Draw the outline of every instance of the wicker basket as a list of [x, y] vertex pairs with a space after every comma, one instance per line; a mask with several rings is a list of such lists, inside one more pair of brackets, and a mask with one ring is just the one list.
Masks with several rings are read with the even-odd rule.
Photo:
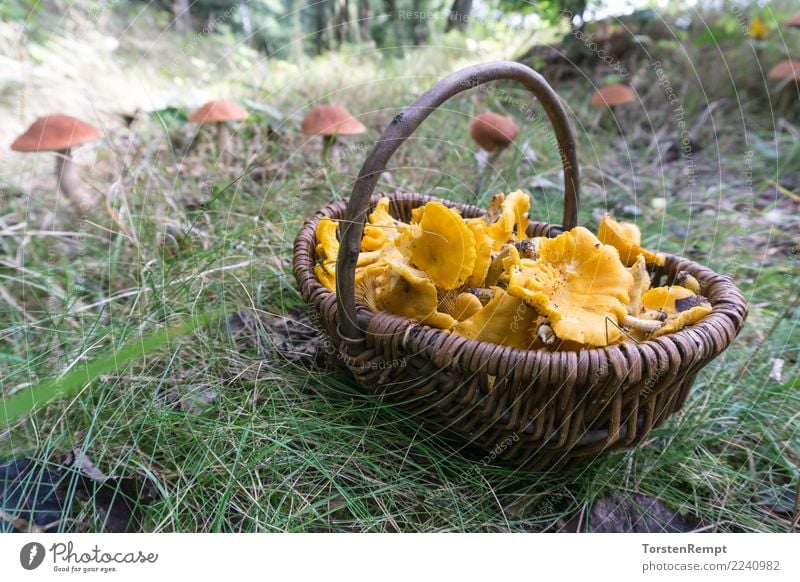
[[[564, 227], [530, 221], [527, 231], [529, 236], [553, 236], [576, 225], [578, 202], [578, 169], [574, 140], [566, 112], [554, 91], [538, 73], [516, 62], [494, 62], [469, 67], [443, 79], [393, 120], [364, 162], [350, 199], [326, 206], [304, 225], [294, 243], [294, 273], [313, 318], [337, 349], [342, 360], [364, 390], [381, 398], [402, 403], [408, 412], [427, 425], [452, 432], [483, 448], [488, 457], [532, 469], [566, 467], [587, 463], [605, 451], [637, 444], [683, 404], [698, 371], [724, 350], [739, 332], [747, 313], [746, 301], [732, 281], [691, 260], [668, 255], [665, 265], [652, 271], [653, 286], [670, 284], [679, 272], [687, 271], [696, 278], [714, 310], [703, 320], [678, 332], [640, 343], [626, 342], [611, 347], [558, 352], [523, 350], [472, 340], [384, 312], [374, 313], [354, 301], [354, 275], [365, 219], [379, 197], [372, 192], [391, 155], [434, 109], [461, 91], [494, 80], [508, 79], [520, 82], [537, 97], [553, 125], [561, 154], [565, 180]], [[315, 229], [321, 217], [341, 220], [335, 294], [323, 287], [315, 277]], [[408, 222], [412, 209], [434, 198], [413, 194], [390, 194], [392, 214]], [[469, 218], [483, 214], [480, 208], [440, 200]]]

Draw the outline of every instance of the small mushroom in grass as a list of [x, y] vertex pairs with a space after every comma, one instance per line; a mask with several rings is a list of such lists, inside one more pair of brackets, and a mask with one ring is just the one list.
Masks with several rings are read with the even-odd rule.
[[363, 134], [367, 128], [345, 108], [339, 105], [330, 104], [317, 106], [308, 113], [302, 121], [300, 129], [303, 134], [323, 136], [323, 149], [322, 156], [324, 160], [328, 157], [330, 149], [334, 144], [338, 136]]
[[77, 167], [72, 158], [72, 148], [102, 138], [102, 132], [93, 126], [76, 118], [66, 115], [57, 114], [38, 118], [26, 131], [12, 143], [11, 149], [20, 152], [37, 152], [52, 151], [56, 152], [56, 176], [58, 187], [71, 201], [85, 210], [92, 205], [92, 198], [81, 187]]
[[800, 80], [800, 60], [795, 60], [789, 59], [781, 62], [772, 67], [768, 73], [768, 79], [779, 82], [777, 91], [778, 95], [776, 109], [781, 112], [785, 112], [797, 98], [797, 85]]
[[792, 28], [800, 28], [800, 10], [791, 16], [785, 23], [786, 26]]
[[[504, 116], [491, 112], [486, 112], [472, 119], [469, 126], [470, 136], [480, 148], [489, 154], [487, 170], [494, 164], [499, 156], [519, 135], [519, 127], [511, 116]], [[475, 186], [475, 193], [479, 194], [486, 174], [482, 171]]]
[[790, 81], [800, 79], [800, 60], [785, 60], [772, 67], [768, 73], [768, 78], [772, 80], [783, 81]]
[[491, 112], [487, 112], [475, 117], [470, 123], [469, 128], [471, 137], [480, 147], [488, 152], [493, 152], [500, 151], [508, 147], [516, 139], [519, 134], [519, 127], [511, 116], [504, 116]]
[[217, 154], [221, 159], [225, 152], [225, 147], [230, 138], [230, 129], [229, 122], [236, 121], [240, 121], [248, 117], [248, 112], [245, 108], [233, 102], [226, 100], [214, 100], [206, 103], [199, 109], [192, 114], [189, 119], [190, 122], [201, 124], [213, 124], [216, 126], [217, 138]]
[[617, 83], [602, 87], [595, 92], [592, 97], [590, 102], [592, 106], [606, 108], [613, 113], [614, 109], [620, 106], [634, 102], [636, 99], [636, 94], [632, 88], [624, 84]]
[[595, 92], [591, 99], [591, 105], [596, 106], [614, 107], [636, 101], [636, 95], [632, 88], [627, 85], [617, 83], [602, 87]]

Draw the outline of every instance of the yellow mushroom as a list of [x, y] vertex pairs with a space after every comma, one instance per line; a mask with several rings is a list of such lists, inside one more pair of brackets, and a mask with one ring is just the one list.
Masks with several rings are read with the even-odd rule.
[[492, 253], [493, 241], [488, 232], [488, 229], [485, 223], [479, 220], [471, 220], [467, 222], [467, 226], [472, 233], [475, 239], [476, 257], [472, 273], [467, 281], [467, 285], [471, 287], [479, 287], [484, 286], [484, 282], [486, 278], [492, 258]]
[[520, 190], [511, 193], [502, 200], [500, 215], [489, 227], [489, 234], [494, 241], [494, 250], [498, 251], [516, 235], [517, 241], [526, 237], [526, 230], [528, 223], [528, 215], [530, 208], [530, 199], [528, 195]]
[[660, 328], [653, 333], [653, 337], [658, 337], [670, 333], [677, 332], [686, 326], [696, 323], [704, 317], [712, 312], [712, 307], [706, 298], [696, 294], [684, 287], [675, 285], [667, 287], [660, 287], [649, 290], [642, 296], [642, 305], [645, 310], [657, 311], [666, 314], [666, 320]]
[[605, 244], [611, 245], [617, 249], [623, 263], [629, 267], [633, 265], [640, 254], [644, 256], [646, 263], [661, 266], [665, 264], [665, 255], [661, 253], [654, 253], [641, 247], [641, 230], [633, 223], [618, 222], [609, 214], [605, 214], [599, 223], [597, 236], [599, 240]]
[[529, 347], [534, 341], [534, 336], [532, 332], [536, 313], [519, 298], [511, 296], [499, 287], [493, 287], [491, 300], [471, 316], [456, 325], [453, 332], [472, 339], [525, 349]]
[[464, 284], [473, 273], [477, 257], [475, 236], [458, 213], [433, 200], [425, 205], [418, 225], [411, 225], [403, 230], [396, 243], [398, 248], [409, 253], [411, 263], [426, 273], [436, 286], [446, 290], [453, 289]]
[[[330, 291], [335, 291], [336, 264], [339, 248], [337, 233], [338, 222], [327, 217], [323, 217], [317, 225], [316, 234], [317, 244], [315, 248], [317, 259], [314, 271], [319, 281]], [[381, 254], [380, 250], [359, 253], [357, 268], [362, 268], [371, 264], [378, 260]]]
[[408, 265], [403, 262], [387, 259], [382, 264], [385, 269], [382, 282], [383, 288], [377, 298], [376, 307], [394, 314], [404, 316], [439, 329], [449, 329], [457, 323], [451, 315], [437, 311], [438, 303], [437, 289], [425, 273]]
[[465, 292], [459, 294], [456, 298], [452, 313], [451, 315], [458, 321], [463, 321], [477, 314], [483, 307], [483, 305], [477, 295], [469, 292]]
[[386, 197], [382, 197], [377, 203], [373, 212], [369, 215], [367, 225], [365, 226], [361, 248], [364, 251], [373, 251], [383, 249], [390, 241], [394, 240], [399, 233], [398, 227], [402, 226], [402, 223], [391, 216], [389, 212], [390, 200]]
[[627, 315], [626, 308], [634, 282], [632, 274], [621, 264], [617, 251], [612, 247], [603, 244], [589, 231], [581, 226], [551, 239], [542, 239], [539, 245], [539, 260], [519, 259], [518, 264], [510, 264], [511, 270], [508, 293], [519, 298], [549, 320], [549, 324], [557, 338], [592, 346], [606, 346], [621, 339], [620, 321]]
[[651, 281], [644, 256], [639, 254], [635, 262], [629, 270], [633, 278], [634, 282], [627, 306], [627, 312], [631, 315], [635, 316], [639, 314], [642, 307], [641, 303], [643, 294], [650, 288]]

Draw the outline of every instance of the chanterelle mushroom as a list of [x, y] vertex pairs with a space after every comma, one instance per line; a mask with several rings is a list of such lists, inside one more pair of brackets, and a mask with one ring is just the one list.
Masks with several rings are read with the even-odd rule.
[[233, 102], [226, 100], [214, 100], [206, 103], [199, 109], [192, 114], [189, 119], [190, 122], [201, 124], [215, 124], [217, 133], [217, 155], [221, 158], [224, 156], [225, 148], [230, 138], [230, 129], [229, 122], [244, 120], [248, 115], [248, 111], [241, 106]]
[[509, 295], [506, 291], [498, 287], [492, 287], [493, 296], [488, 303], [471, 316], [456, 325], [454, 332], [469, 338], [523, 349], [528, 347], [535, 341], [531, 330], [534, 326], [535, 311], [527, 306], [520, 298]]
[[303, 134], [323, 136], [323, 148], [322, 157], [326, 158], [331, 147], [339, 136], [362, 134], [367, 130], [359, 120], [352, 116], [348, 110], [342, 106], [331, 104], [317, 106], [308, 113], [302, 121], [300, 129]]
[[[338, 222], [327, 217], [323, 217], [317, 225], [316, 234], [317, 245], [315, 249], [318, 261], [314, 270], [319, 281], [330, 291], [335, 291], [336, 281], [336, 264], [339, 248], [337, 233]], [[377, 261], [381, 255], [380, 249], [369, 252], [363, 252], [358, 255], [357, 268], [365, 267]]]
[[102, 138], [102, 132], [93, 126], [76, 118], [66, 115], [57, 114], [38, 118], [25, 132], [12, 143], [11, 149], [20, 152], [34, 152], [53, 151], [57, 153], [56, 162], [56, 176], [58, 187], [72, 202], [85, 209], [92, 204], [92, 198], [82, 190], [76, 165], [73, 160], [71, 151], [74, 147]]
[[603, 244], [589, 231], [581, 226], [551, 239], [541, 239], [539, 246], [539, 260], [521, 259], [515, 264], [510, 264], [511, 272], [507, 293], [520, 298], [548, 319], [557, 338], [593, 346], [606, 346], [620, 339], [622, 333], [618, 327], [627, 314], [625, 306], [634, 283], [633, 276], [621, 263], [617, 252], [613, 247]]
[[653, 337], [658, 337], [662, 335], [678, 331], [686, 326], [696, 323], [704, 317], [712, 312], [712, 307], [705, 297], [697, 295], [690, 290], [680, 286], [675, 285], [668, 287], [660, 287], [648, 290], [642, 297], [642, 305], [645, 310], [650, 310], [664, 313], [667, 317], [663, 325], [653, 333]]
[[499, 216], [489, 226], [489, 234], [494, 240], [494, 250], [498, 251], [516, 235], [516, 240], [525, 239], [528, 222], [528, 213], [530, 209], [530, 197], [521, 190], [517, 190], [504, 197], [499, 198], [500, 202], [500, 209]]
[[410, 259], [414, 266], [426, 272], [435, 285], [446, 290], [453, 289], [464, 284], [473, 273], [477, 256], [475, 236], [458, 213], [435, 200], [425, 205], [418, 224], [412, 224], [398, 238], [398, 246], [406, 245], [410, 250]]
[[438, 310], [438, 299], [437, 290], [433, 283], [424, 272], [392, 257], [385, 257], [378, 262], [365, 268], [356, 278], [356, 298], [362, 301], [375, 311], [385, 310], [390, 313], [410, 318], [427, 325], [441, 329], [450, 329], [457, 321], [451, 316]]
[[660, 253], [654, 253], [641, 247], [641, 230], [633, 223], [618, 222], [609, 214], [605, 214], [602, 218], [598, 227], [597, 235], [600, 241], [616, 248], [623, 263], [628, 267], [633, 266], [639, 255], [643, 255], [647, 264], [661, 266], [665, 264], [666, 256]]
[[369, 215], [367, 223], [364, 230], [361, 247], [363, 251], [371, 251], [383, 249], [387, 244], [395, 239], [399, 233], [399, 228], [403, 226], [401, 222], [392, 217], [389, 212], [390, 200], [386, 197], [382, 197], [377, 203], [373, 212]]

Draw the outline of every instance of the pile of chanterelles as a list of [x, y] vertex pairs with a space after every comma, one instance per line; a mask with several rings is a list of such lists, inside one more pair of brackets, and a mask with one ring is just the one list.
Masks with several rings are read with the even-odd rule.
[[[554, 238], [526, 236], [530, 200], [528, 194], [518, 191], [494, 197], [485, 215], [465, 220], [458, 212], [434, 200], [414, 210], [409, 224], [390, 216], [388, 198], [382, 198], [371, 213], [364, 232], [356, 273], [356, 299], [375, 311], [386, 311], [473, 339], [521, 348], [571, 349], [602, 346], [628, 341], [641, 341], [676, 331], [695, 323], [712, 311], [693, 276], [682, 272], [679, 285], [652, 288], [648, 267], [664, 264], [665, 256], [642, 249], [640, 228], [631, 223], [619, 223], [610, 215], [603, 216], [596, 235], [579, 226]], [[326, 217], [320, 221], [316, 231], [317, 277], [324, 286], [334, 292], [338, 246], [336, 221]]]

